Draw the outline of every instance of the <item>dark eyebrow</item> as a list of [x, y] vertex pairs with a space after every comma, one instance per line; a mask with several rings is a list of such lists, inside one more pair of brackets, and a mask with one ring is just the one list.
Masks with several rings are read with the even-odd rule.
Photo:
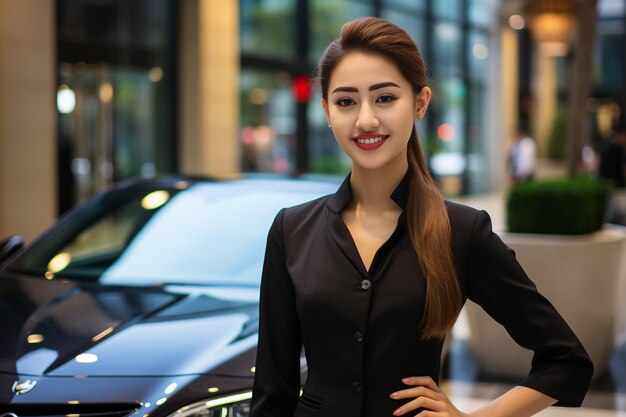
[[369, 91], [374, 91], [374, 90], [386, 87], [399, 87], [398, 85], [392, 82], [385, 82], [381, 83], [375, 84], [369, 87]]
[[342, 92], [358, 92], [358, 89], [357, 89], [353, 87], [338, 87], [331, 93]]
[[[381, 83], [375, 84], [369, 87], [369, 91], [372, 91], [386, 87], [399, 87], [398, 85], [392, 82], [385, 82]], [[333, 92], [333, 93], [338, 92], [358, 92], [358, 89], [354, 87], [337, 87]]]

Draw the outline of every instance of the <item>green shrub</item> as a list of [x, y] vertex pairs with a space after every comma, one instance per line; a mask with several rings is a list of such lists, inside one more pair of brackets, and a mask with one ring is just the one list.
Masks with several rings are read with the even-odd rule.
[[509, 191], [506, 198], [507, 227], [509, 232], [518, 233], [563, 234], [573, 235], [590, 233], [601, 229], [603, 225], [608, 202], [613, 186], [612, 182], [588, 176], [578, 176], [580, 177], [534, 181], [518, 184]]

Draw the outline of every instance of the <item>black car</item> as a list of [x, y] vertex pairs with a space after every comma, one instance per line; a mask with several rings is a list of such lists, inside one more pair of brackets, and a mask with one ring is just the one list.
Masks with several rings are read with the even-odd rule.
[[[268, 175], [229, 180], [176, 177], [121, 182], [70, 211], [28, 246], [19, 248], [19, 238], [8, 239], [0, 250], [0, 304], [0, 416], [143, 416], [248, 416], [254, 370], [258, 329], [258, 294], [267, 233], [278, 209], [335, 192], [340, 182], [337, 178], [288, 179]], [[301, 356], [303, 383], [306, 375], [306, 361]]]

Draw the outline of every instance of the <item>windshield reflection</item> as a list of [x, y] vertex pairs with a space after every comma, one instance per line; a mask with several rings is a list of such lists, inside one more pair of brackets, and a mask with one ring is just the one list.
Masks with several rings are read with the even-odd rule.
[[50, 279], [62, 277], [85, 280], [97, 280], [103, 284], [145, 285], [166, 284], [259, 286], [267, 233], [278, 210], [336, 191], [337, 184], [331, 182], [321, 183], [287, 180], [254, 179], [222, 182], [199, 182], [186, 189], [150, 189], [142, 188], [119, 190], [101, 196], [100, 200], [79, 210], [68, 221], [63, 222], [43, 238], [27, 249], [9, 268], [37, 274]]

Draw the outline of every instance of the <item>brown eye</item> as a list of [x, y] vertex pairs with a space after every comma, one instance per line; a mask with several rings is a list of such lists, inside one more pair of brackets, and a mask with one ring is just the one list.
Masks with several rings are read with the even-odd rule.
[[384, 103], [388, 103], [396, 100], [397, 99], [395, 96], [389, 95], [383, 95], [378, 98], [378, 100], [379, 102]]
[[343, 98], [338, 100], [337, 99], [336, 104], [339, 106], [343, 107], [351, 105], [353, 102], [351, 99], [347, 98]]

